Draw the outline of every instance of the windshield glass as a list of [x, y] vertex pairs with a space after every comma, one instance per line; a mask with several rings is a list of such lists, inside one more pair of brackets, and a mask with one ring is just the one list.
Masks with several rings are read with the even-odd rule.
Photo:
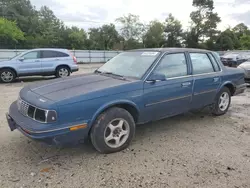
[[103, 73], [110, 73], [123, 76], [126, 77], [131, 77], [140, 79], [148, 69], [161, 52], [150, 51], [152, 52], [146, 51], [140, 51], [135, 52], [124, 52], [120, 54], [119, 54], [110, 60], [97, 70]]

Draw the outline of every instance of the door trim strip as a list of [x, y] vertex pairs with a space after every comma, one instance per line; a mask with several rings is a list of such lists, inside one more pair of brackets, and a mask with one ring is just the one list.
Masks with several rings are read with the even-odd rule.
[[145, 107], [147, 107], [162, 103], [168, 102], [176, 100], [185, 98], [192, 97], [192, 95], [187, 95], [185, 96], [177, 97], [164, 100], [159, 101], [157, 102], [146, 104]]

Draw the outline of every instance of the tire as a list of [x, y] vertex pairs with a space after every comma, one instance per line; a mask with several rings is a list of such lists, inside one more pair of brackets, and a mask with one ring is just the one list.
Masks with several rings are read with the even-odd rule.
[[70, 76], [70, 71], [69, 67], [65, 66], [59, 66], [56, 70], [56, 76], [57, 78], [61, 78]]
[[[211, 108], [211, 113], [216, 116], [224, 115], [228, 110], [230, 106], [231, 102], [231, 94], [230, 90], [226, 87], [223, 87], [217, 95], [215, 99], [214, 103]], [[224, 98], [224, 105], [223, 103], [221, 98]]]
[[91, 141], [96, 150], [100, 152], [101, 153], [105, 153], [105, 154], [117, 152], [123, 150], [128, 147], [132, 140], [135, 134], [135, 123], [133, 118], [131, 114], [123, 108], [113, 107], [102, 113], [95, 121], [91, 129], [90, 136]]
[[9, 83], [13, 82], [16, 78], [16, 73], [11, 69], [2, 69], [0, 72], [0, 81], [3, 83]]

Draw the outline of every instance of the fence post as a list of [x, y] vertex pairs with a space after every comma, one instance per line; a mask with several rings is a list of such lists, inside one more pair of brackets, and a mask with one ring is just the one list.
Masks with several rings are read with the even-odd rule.
[[104, 57], [104, 63], [106, 63], [106, 54], [104, 49], [103, 53]]
[[88, 54], [89, 52], [89, 63], [91, 63], [91, 51], [89, 50]]

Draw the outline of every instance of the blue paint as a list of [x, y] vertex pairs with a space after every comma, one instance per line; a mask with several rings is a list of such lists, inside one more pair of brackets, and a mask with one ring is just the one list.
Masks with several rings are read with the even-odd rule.
[[[193, 75], [192, 61], [189, 56], [189, 51], [215, 54], [208, 51], [191, 49], [155, 49], [161, 53], [159, 55], [145, 73], [140, 79], [130, 78], [122, 79], [116, 76], [94, 73], [82, 75], [40, 83], [24, 87], [20, 92], [21, 99], [37, 107], [57, 111], [57, 122], [47, 124], [37, 122], [30, 118], [22, 115], [17, 109], [17, 105], [15, 101], [10, 107], [8, 115], [11, 119], [9, 124], [20, 130], [23, 134], [31, 138], [40, 140], [52, 144], [61, 144], [73, 142], [88, 138], [89, 132], [96, 118], [104, 111], [108, 108], [119, 105], [128, 105], [134, 108], [138, 116], [136, 124], [141, 124], [186, 112], [190, 110], [200, 108], [212, 104], [216, 95], [223, 86], [232, 86], [235, 90], [235, 95], [245, 91], [244, 73], [242, 69], [228, 68], [224, 67], [220, 61], [215, 55], [215, 57], [222, 70], [208, 74]], [[163, 80], [158, 82], [150, 82], [146, 79], [150, 77], [163, 55], [177, 52], [184, 52], [187, 59], [187, 75], [185, 76]], [[87, 128], [72, 132], [68, 130], [71, 126], [88, 123]], [[24, 130], [30, 131], [30, 133], [25, 132]], [[145, 49], [135, 51], [145, 51]]]

